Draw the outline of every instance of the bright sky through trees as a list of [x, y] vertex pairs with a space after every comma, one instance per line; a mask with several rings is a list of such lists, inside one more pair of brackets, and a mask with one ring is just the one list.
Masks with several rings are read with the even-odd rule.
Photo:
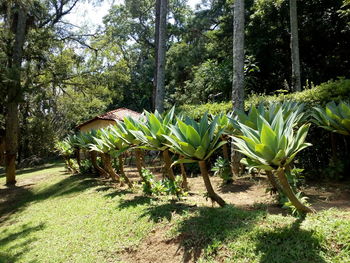
[[[123, 0], [105, 0], [100, 4], [94, 4], [86, 2], [82, 2], [78, 3], [71, 13], [66, 16], [66, 20], [75, 25], [80, 26], [95, 26], [102, 25], [102, 21], [103, 17], [107, 14], [110, 7], [112, 3], [115, 4], [119, 4], [123, 2]], [[202, 1], [200, 0], [188, 0], [188, 5], [194, 9], [196, 5]]]

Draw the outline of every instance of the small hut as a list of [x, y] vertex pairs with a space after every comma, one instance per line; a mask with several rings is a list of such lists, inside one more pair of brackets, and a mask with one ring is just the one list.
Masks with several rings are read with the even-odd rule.
[[123, 121], [125, 117], [129, 116], [136, 119], [140, 118], [141, 114], [132, 110], [125, 108], [120, 108], [113, 110], [103, 114], [95, 117], [81, 124], [76, 127], [79, 131], [83, 132], [87, 132], [91, 130], [94, 130], [107, 127], [111, 125], [115, 125], [117, 120], [118, 121]]

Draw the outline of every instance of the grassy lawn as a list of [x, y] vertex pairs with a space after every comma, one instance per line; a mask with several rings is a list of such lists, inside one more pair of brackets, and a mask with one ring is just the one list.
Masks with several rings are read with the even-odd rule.
[[[31, 170], [23, 171], [18, 180], [26, 180], [27, 185], [20, 186], [12, 189], [0, 188], [0, 262], [182, 262], [186, 259], [193, 262], [259, 262], [270, 263], [321, 262], [338, 263], [350, 262], [350, 213], [334, 209], [326, 210], [302, 219], [280, 214], [269, 214], [263, 205], [257, 207], [253, 210], [245, 210], [229, 206], [225, 208], [197, 207], [183, 201], [175, 203], [168, 200], [144, 197], [136, 190], [132, 191], [119, 189], [97, 179], [79, 175], [73, 176], [65, 173], [62, 165], [55, 164], [36, 171]], [[153, 238], [159, 232], [164, 233], [154, 241], [158, 249], [152, 249]], [[153, 254], [154, 260], [141, 259], [146, 254]], [[170, 253], [172, 246], [179, 251], [177, 257]], [[160, 256], [169, 256], [167, 261]]]

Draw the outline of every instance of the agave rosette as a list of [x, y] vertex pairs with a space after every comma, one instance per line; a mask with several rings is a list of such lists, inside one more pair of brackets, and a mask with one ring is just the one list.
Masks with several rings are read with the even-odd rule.
[[216, 150], [226, 143], [226, 142], [219, 141], [221, 134], [222, 136], [223, 130], [216, 130], [218, 117], [214, 117], [213, 121], [209, 122], [207, 114], [205, 114], [199, 122], [195, 121], [194, 119], [188, 118], [184, 120], [177, 119], [176, 125], [170, 125], [171, 135], [162, 135], [168, 140], [167, 144], [170, 149], [185, 158], [181, 159], [174, 163], [187, 163], [200, 161], [208, 159], [212, 154]]
[[282, 111], [283, 118], [286, 120], [292, 113], [296, 115], [294, 121], [294, 126], [305, 122], [306, 117], [303, 111], [305, 104], [293, 101], [284, 101], [283, 103], [277, 102], [270, 102], [266, 108], [261, 102], [257, 107], [253, 106], [250, 109], [247, 114], [243, 111], [239, 110], [235, 111], [236, 117], [235, 119], [239, 122], [251, 128], [256, 129], [258, 128], [259, 117], [262, 116], [269, 124], [273, 124], [272, 123], [278, 113]]
[[239, 123], [242, 135], [241, 136], [233, 137], [234, 143], [237, 147], [237, 150], [246, 156], [248, 158], [243, 158], [241, 162], [251, 168], [257, 168], [271, 171], [279, 167], [283, 167], [292, 162], [298, 152], [311, 145], [310, 143], [306, 143], [305, 140], [310, 124], [301, 125], [295, 132], [295, 126], [299, 119], [299, 114], [297, 111], [291, 112], [287, 118], [284, 117], [283, 109], [281, 107], [272, 120], [270, 118], [271, 124], [262, 114], [258, 114], [257, 119], [257, 129], [252, 128], [245, 124]]
[[146, 121], [138, 124], [138, 130], [129, 130], [142, 145], [140, 148], [144, 148], [150, 150], [159, 150], [163, 151], [169, 147], [166, 145], [167, 139], [162, 135], [169, 135], [171, 132], [169, 126], [174, 123], [174, 114], [175, 108], [173, 107], [170, 111], [163, 115], [156, 111], [152, 113], [145, 111]]
[[312, 114], [313, 118], [313, 122], [325, 129], [333, 132], [345, 135], [350, 135], [350, 104], [345, 102], [340, 102], [338, 105], [334, 102], [329, 102], [325, 108], [319, 107], [314, 107], [314, 111]]

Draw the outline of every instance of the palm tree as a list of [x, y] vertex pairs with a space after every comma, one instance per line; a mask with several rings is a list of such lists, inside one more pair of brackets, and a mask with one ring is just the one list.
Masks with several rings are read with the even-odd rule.
[[176, 125], [170, 125], [171, 135], [163, 135], [168, 141], [168, 146], [175, 152], [184, 157], [173, 164], [184, 163], [198, 162], [200, 167], [202, 177], [207, 190], [208, 195], [211, 200], [216, 202], [221, 206], [225, 206], [225, 202], [219, 195], [215, 193], [210, 180], [206, 164], [206, 160], [219, 148], [227, 142], [219, 142], [222, 134], [222, 130], [216, 131], [217, 119], [216, 117], [210, 124], [206, 113], [199, 122], [197, 122], [189, 117], [184, 121], [177, 119]]

